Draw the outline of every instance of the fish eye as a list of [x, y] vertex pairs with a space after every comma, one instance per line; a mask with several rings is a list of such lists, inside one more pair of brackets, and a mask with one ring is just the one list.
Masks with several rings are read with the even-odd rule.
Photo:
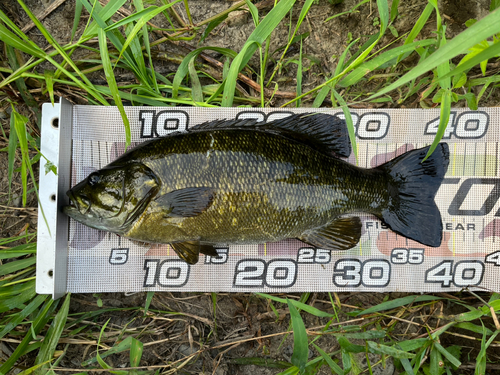
[[93, 186], [100, 182], [100, 176], [95, 172], [93, 173], [91, 173], [88, 177], [88, 184], [91, 186]]

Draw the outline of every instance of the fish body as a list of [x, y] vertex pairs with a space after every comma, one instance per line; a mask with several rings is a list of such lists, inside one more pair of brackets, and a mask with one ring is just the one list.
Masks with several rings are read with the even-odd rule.
[[297, 238], [314, 246], [335, 250], [344, 250], [356, 246], [361, 234], [361, 222], [355, 213], [364, 212], [373, 214], [384, 220], [395, 231], [430, 246], [440, 246], [442, 227], [440, 214], [433, 200], [448, 166], [448, 149], [446, 144], [440, 144], [432, 156], [421, 164], [428, 148], [412, 151], [374, 169], [363, 169], [350, 164], [333, 155], [349, 156], [350, 148], [345, 123], [336, 117], [325, 115], [295, 115], [263, 126], [248, 120], [219, 121], [200, 125], [185, 133], [178, 133], [148, 141], [131, 150], [101, 170], [93, 173], [68, 192], [72, 205], [65, 208], [67, 215], [94, 228], [110, 231], [134, 240], [156, 243], [170, 243], [179, 255], [189, 263], [196, 263], [199, 252], [215, 255], [214, 244], [250, 244], [279, 241], [288, 238]]

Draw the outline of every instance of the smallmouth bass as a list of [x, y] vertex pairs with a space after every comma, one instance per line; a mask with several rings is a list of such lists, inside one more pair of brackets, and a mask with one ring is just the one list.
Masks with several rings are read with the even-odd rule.
[[197, 263], [199, 254], [217, 255], [214, 244], [252, 244], [279, 241], [288, 238], [297, 238], [315, 247], [333, 250], [347, 250], [358, 244], [361, 234], [361, 221], [354, 213], [365, 212], [373, 214], [384, 221], [395, 232], [426, 245], [436, 247], [441, 244], [442, 226], [440, 213], [434, 201], [449, 164], [448, 144], [441, 143], [426, 161], [422, 163], [429, 147], [413, 150], [373, 169], [359, 168], [338, 158], [349, 156], [351, 149], [345, 122], [337, 117], [324, 114], [297, 114], [266, 124], [258, 123], [254, 120], [223, 120], [200, 124], [183, 133], [176, 133], [147, 141], [130, 150], [102, 169], [93, 173], [68, 191], [71, 205], [64, 207], [64, 213], [90, 227], [111, 232], [138, 241], [154, 243], [169, 243], [181, 258], [191, 264]]

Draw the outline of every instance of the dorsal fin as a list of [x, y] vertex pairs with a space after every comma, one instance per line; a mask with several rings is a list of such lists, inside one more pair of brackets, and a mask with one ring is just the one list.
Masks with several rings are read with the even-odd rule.
[[202, 130], [246, 129], [254, 129], [280, 135], [307, 145], [317, 150], [327, 154], [334, 152], [337, 156], [346, 157], [350, 155], [351, 149], [346, 122], [337, 116], [319, 113], [314, 114], [310, 113], [305, 114], [295, 114], [267, 123], [262, 123], [252, 119], [217, 120], [197, 125], [190, 129], [195, 131]]

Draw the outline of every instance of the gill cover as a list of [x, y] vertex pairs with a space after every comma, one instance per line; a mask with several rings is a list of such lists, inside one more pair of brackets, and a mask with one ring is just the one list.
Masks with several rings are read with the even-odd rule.
[[65, 207], [65, 212], [76, 220], [94, 228], [123, 234], [129, 226], [143, 213], [150, 201], [159, 191], [161, 184], [160, 180], [151, 169], [141, 163], [132, 163], [121, 165], [110, 165], [98, 171], [92, 173], [84, 180], [67, 192], [74, 206]]

